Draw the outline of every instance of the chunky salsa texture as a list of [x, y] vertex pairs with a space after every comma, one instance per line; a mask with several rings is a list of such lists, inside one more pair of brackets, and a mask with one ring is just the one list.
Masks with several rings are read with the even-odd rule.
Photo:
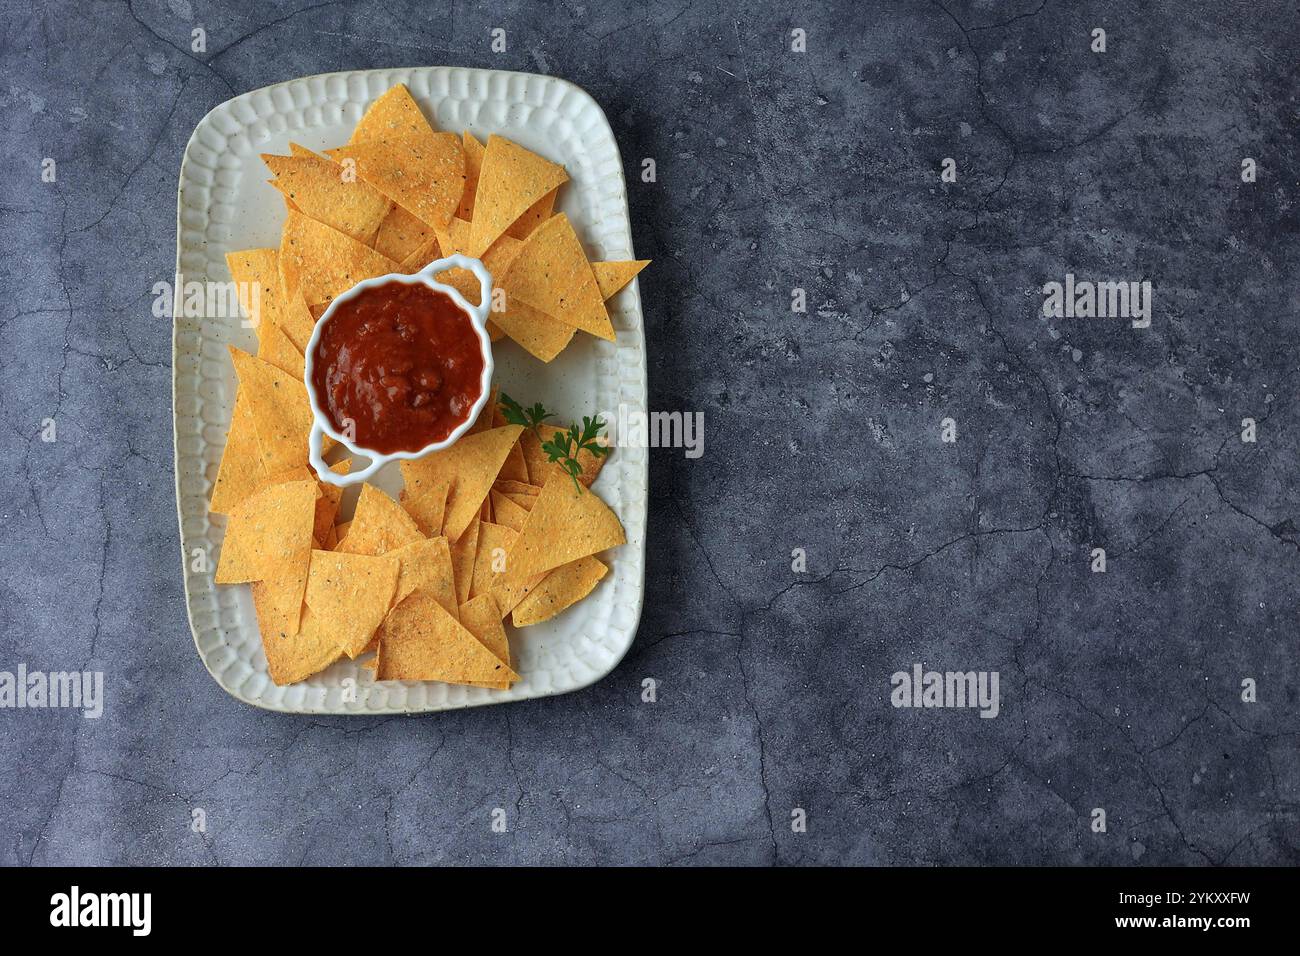
[[312, 380], [320, 402], [335, 429], [361, 447], [384, 453], [418, 450], [445, 438], [468, 418], [481, 392], [484, 363], [479, 340], [469, 316], [446, 295], [424, 285], [391, 282], [364, 290], [353, 298], [339, 303], [321, 332], [314, 354]]

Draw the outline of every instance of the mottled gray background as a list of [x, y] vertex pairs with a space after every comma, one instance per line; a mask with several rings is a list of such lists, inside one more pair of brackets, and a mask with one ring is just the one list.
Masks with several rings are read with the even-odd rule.
[[[67, 712], [0, 711], [0, 863], [1295, 863], [1300, 856], [1297, 664], [1300, 409], [1297, 405], [1297, 5], [1287, 2], [662, 3], [213, 3], [191, 0], [35, 4], [0, 0], [0, 452], [0, 668], [103, 669], [108, 711], [98, 722]], [[319, 719], [264, 714], [228, 698], [203, 669], [192, 643], [182, 599], [172, 472], [169, 321], [151, 316], [151, 284], [172, 274], [178, 159], [199, 117], [226, 97], [296, 76], [334, 70], [454, 63], [550, 73], [584, 85], [609, 113], [629, 169], [637, 253], [657, 261], [641, 280], [651, 359], [651, 407], [705, 412], [706, 456], [653, 455], [646, 610], [634, 649], [607, 680], [570, 696], [423, 718]], [[888, 675], [913, 664], [1001, 672], [1002, 715], [891, 709]], [[1071, 271], [1084, 278], [1153, 280], [1154, 324], [1042, 319], [1040, 286]], [[1089, 573], [1088, 550], [1108, 549], [1109, 572]], [[642, 156], [658, 160], [657, 184], [636, 178]], [[489, 52], [493, 26], [507, 27], [509, 52]], [[958, 420], [957, 445], [939, 443], [942, 418]], [[489, 812], [506, 807], [511, 831], [491, 833]], [[193, 26], [208, 30], [208, 53], [189, 51]], [[942, 157], [958, 160], [957, 183], [939, 182]], [[791, 288], [807, 289], [808, 314], [791, 313]], [[1107, 809], [1108, 833], [1089, 831], [1091, 808]], [[1242, 678], [1258, 681], [1259, 703], [1240, 702]], [[205, 808], [209, 832], [190, 832], [191, 807]], [[1256, 445], [1239, 440], [1244, 417], [1260, 422]], [[794, 547], [808, 549], [808, 574], [791, 573]], [[643, 678], [659, 681], [658, 703], [640, 702]], [[793, 27], [807, 30], [807, 53], [788, 51]], [[58, 159], [57, 184], [38, 178], [45, 156]], [[1088, 50], [1093, 27], [1107, 30], [1107, 53]], [[793, 807], [807, 809], [808, 833], [791, 832]], [[1258, 182], [1240, 181], [1245, 156], [1258, 160]], [[53, 417], [59, 441], [39, 441], [40, 421]]]

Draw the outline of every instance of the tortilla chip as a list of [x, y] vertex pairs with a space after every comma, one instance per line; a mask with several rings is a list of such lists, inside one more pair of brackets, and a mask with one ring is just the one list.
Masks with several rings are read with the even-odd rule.
[[259, 451], [265, 471], [269, 476], [304, 463], [308, 453], [307, 441], [313, 420], [302, 379], [295, 379], [271, 365], [232, 347], [230, 351], [240, 385], [240, 394], [246, 396], [257, 434]]
[[401, 462], [401, 470], [408, 487], [427, 481], [446, 480], [450, 485], [443, 530], [451, 543], [456, 543], [480, 508], [511, 448], [518, 439], [523, 426], [509, 425], [463, 437], [449, 448], [429, 454], [418, 460]]
[[422, 534], [429, 537], [436, 537], [443, 533], [446, 506], [451, 480], [445, 477], [433, 477], [423, 478], [418, 475], [412, 478], [399, 497], [401, 505], [415, 522]]
[[279, 276], [278, 249], [262, 248], [234, 252], [226, 254], [226, 261], [236, 285], [236, 293], [241, 308], [260, 339], [264, 325], [271, 326], [279, 324], [283, 308], [283, 302]]
[[230, 426], [211, 499], [210, 510], [217, 513], [227, 514], [262, 485], [267, 476], [260, 453], [250, 401], [241, 389], [237, 393]]
[[526, 511], [530, 512], [537, 499], [537, 495], [533, 495], [518, 493], [504, 492], [502, 495]]
[[269, 629], [263, 621], [264, 612], [274, 595], [263, 581], [252, 585], [254, 602], [258, 613], [263, 648], [268, 664], [268, 670], [273, 682], [282, 687], [304, 679], [328, 667], [343, 656], [336, 636], [327, 620], [307, 609], [302, 611], [300, 628], [292, 633]]
[[493, 511], [497, 523], [517, 532], [521, 531], [528, 515], [528, 510], [515, 502], [503, 493], [493, 489], [490, 493]]
[[557, 468], [553, 471], [529, 514], [529, 518], [509, 554], [503, 580], [507, 583], [524, 581], [537, 574], [626, 542], [625, 531], [613, 511], [590, 489], [579, 490], [566, 473]]
[[609, 341], [617, 339], [589, 262], [567, 216], [561, 213], [541, 224], [526, 240], [499, 282], [506, 291], [507, 303], [522, 303], [565, 323]]
[[336, 547], [337, 550], [337, 544], [341, 543], [346, 535], [351, 524], [351, 520], [337, 523], [335, 527]]
[[279, 369], [292, 378], [303, 380], [305, 372], [304, 354], [295, 346], [281, 326], [269, 326], [262, 330], [257, 358], [267, 362]]
[[516, 542], [519, 533], [505, 526], [481, 520], [479, 530], [479, 538], [469, 595], [471, 599], [493, 590], [499, 578], [503, 580], [508, 554]]
[[346, 234], [297, 212], [289, 212], [282, 237], [280, 262], [287, 295], [290, 299], [299, 291], [309, 306], [328, 303], [361, 280], [400, 271], [399, 264]]
[[596, 558], [588, 556], [561, 566], [547, 574], [543, 581], [514, 608], [511, 622], [517, 627], [524, 627], [547, 620], [586, 597], [607, 572], [608, 568]]
[[358, 143], [370, 140], [385, 140], [404, 136], [431, 133], [433, 129], [426, 119], [405, 85], [399, 83], [380, 96], [367, 110], [355, 127], [349, 143]]
[[510, 479], [500, 478], [492, 484], [494, 489], [511, 496], [522, 495], [535, 497], [540, 494], [543, 486]]
[[316, 158], [323, 158], [317, 152], [293, 142], [289, 142], [290, 155], [295, 157]]
[[469, 246], [470, 254], [477, 256], [485, 251], [517, 220], [536, 203], [569, 179], [564, 168], [500, 136], [493, 135], [489, 138], [483, 159], [475, 197], [472, 237]]
[[372, 485], [364, 484], [346, 536], [336, 550], [345, 553], [380, 555], [410, 543], [425, 540], [424, 536], [410, 516], [389, 496]]
[[420, 271], [430, 263], [443, 257], [439, 240], [436, 234], [430, 236], [427, 240], [402, 260], [401, 269], [404, 274], [412, 274]]
[[452, 133], [427, 133], [354, 143], [328, 152], [335, 161], [346, 164], [349, 159], [355, 162], [357, 175], [420, 220], [435, 227], [445, 226], [458, 207], [465, 183], [465, 158], [460, 139]]
[[592, 262], [591, 266], [602, 298], [607, 300], [620, 291], [641, 271], [650, 264], [650, 260], [637, 260], [633, 261], [616, 261]]
[[[513, 668], [511, 650], [505, 630], [501, 622], [502, 616], [494, 598], [488, 593], [463, 604], [459, 611], [460, 622], [506, 666]], [[481, 686], [493, 689], [508, 689], [513, 682], [506, 680], [495, 682], [473, 682], [475, 686]]]
[[539, 225], [553, 214], [554, 205], [559, 189], [550, 192], [543, 196], [523, 213], [506, 231], [506, 235], [516, 239], [523, 240]]
[[[331, 549], [326, 543], [338, 513], [344, 488], [318, 479], [320, 495], [316, 502], [314, 517], [313, 536], [324, 547]], [[330, 470], [339, 475], [349, 475], [352, 464], [352, 459], [345, 459], [332, 466]]]
[[[304, 354], [319, 316], [308, 306], [299, 289], [286, 302], [282, 317], [282, 330], [299, 352]], [[323, 314], [324, 307], [320, 310]]]
[[[541, 434], [541, 439], [530, 430], [521, 435], [520, 443], [527, 467], [530, 483], [534, 486], [544, 486], [550, 475], [551, 471], [558, 467], [556, 463], [550, 461], [542, 446], [543, 442], [550, 440], [555, 434], [566, 430], [553, 425], [543, 424], [537, 429]], [[582, 468], [582, 472], [577, 479], [585, 486], [590, 486], [603, 467], [608, 455], [598, 456], [584, 449], [579, 454], [577, 459]]]
[[528, 482], [529, 478], [526, 461], [524, 457], [521, 444], [517, 443], [512, 448], [498, 475], [498, 480], [511, 480], [523, 482]]
[[435, 254], [420, 265], [437, 258], [436, 236], [432, 228], [399, 205], [393, 204], [389, 213], [379, 226], [373, 245], [378, 252], [398, 262], [404, 267], [406, 258], [433, 242]]
[[241, 502], [230, 514], [215, 579], [218, 584], [240, 583], [271, 578], [282, 572], [296, 572], [300, 562], [305, 586], [306, 562], [309, 558], [315, 500], [318, 494], [314, 481], [306, 480], [270, 485]]
[[484, 153], [484, 146], [467, 130], [462, 133], [462, 145], [465, 155], [465, 187], [455, 216], [465, 221], [471, 221], [473, 217], [474, 201]]
[[453, 216], [447, 223], [434, 227], [440, 246], [445, 257], [458, 253], [468, 255], [468, 248], [471, 226], [470, 222]]
[[493, 513], [491, 508], [490, 495], [484, 499], [480, 509], [480, 520], [483, 522], [493, 522]]
[[[507, 270], [512, 260], [522, 247], [522, 243], [507, 236], [502, 236], [482, 257], [483, 264], [493, 278], [493, 293], [499, 286], [498, 277]], [[467, 269], [455, 268], [442, 273], [435, 278], [457, 289], [471, 305], [479, 306], [481, 298], [481, 285], [477, 277]], [[448, 242], [457, 242], [454, 236], [448, 236]]]
[[503, 333], [541, 361], [550, 363], [573, 339], [577, 329], [518, 301], [511, 302], [507, 293], [505, 310], [492, 312], [492, 321], [496, 323]]
[[408, 544], [388, 552], [388, 556], [396, 558], [401, 565], [393, 604], [398, 604], [416, 590], [424, 590], [433, 595], [454, 617], [458, 617], [458, 602], [450, 548], [445, 537], [435, 537]]
[[452, 683], [509, 681], [518, 679], [518, 675], [450, 614], [429, 592], [417, 590], [392, 610], [381, 627], [376, 679], [437, 680]]
[[479, 535], [480, 519], [477, 512], [461, 538], [451, 546], [452, 558], [458, 603], [462, 604], [469, 600]]
[[400, 561], [391, 555], [376, 556], [315, 550], [311, 554], [310, 569], [306, 587], [305, 602], [315, 616], [328, 623], [342, 651], [350, 658], [355, 659], [369, 643], [392, 605], [398, 580]]
[[391, 201], [376, 189], [358, 177], [345, 175], [345, 170], [332, 160], [316, 157], [290, 157], [262, 154], [262, 159], [276, 176], [271, 184], [287, 197], [302, 214], [329, 226], [364, 244], [371, 244], [392, 207]]

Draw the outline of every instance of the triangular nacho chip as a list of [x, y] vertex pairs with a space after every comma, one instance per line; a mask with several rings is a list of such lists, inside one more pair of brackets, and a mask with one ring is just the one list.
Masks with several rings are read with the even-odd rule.
[[465, 185], [465, 161], [460, 139], [452, 133], [426, 133], [398, 138], [360, 142], [329, 151], [331, 158], [342, 164], [353, 161], [358, 176], [422, 221], [436, 227], [445, 226], [457, 209]]
[[257, 357], [282, 371], [291, 378], [302, 380], [304, 376], [304, 355], [294, 345], [282, 326], [269, 326], [262, 330]]
[[280, 255], [280, 264], [288, 297], [299, 291], [309, 306], [328, 303], [361, 280], [400, 271], [399, 264], [366, 245], [339, 231], [297, 212], [290, 212], [285, 223]]
[[522, 427], [514, 424], [463, 437], [447, 449], [430, 454], [420, 459], [401, 462], [401, 471], [408, 484], [442, 479], [451, 481], [443, 527], [444, 532], [452, 544], [459, 539], [482, 504], [511, 448], [519, 437]]
[[546, 194], [524, 212], [506, 231], [506, 235], [519, 240], [525, 239], [540, 224], [551, 217], [558, 192], [558, 188]]
[[355, 127], [349, 143], [358, 143], [370, 140], [381, 140], [433, 132], [432, 128], [404, 84], [396, 84], [372, 103]]
[[473, 217], [474, 201], [484, 153], [484, 146], [467, 130], [462, 133], [462, 145], [465, 155], [465, 187], [455, 216], [465, 221], [471, 221]]
[[528, 511], [503, 493], [493, 489], [490, 494], [493, 511], [497, 523], [517, 532], [521, 531], [527, 519]]
[[589, 262], [567, 216], [562, 213], [548, 219], [531, 233], [499, 281], [506, 293], [507, 307], [514, 301], [530, 306], [560, 321], [610, 341], [616, 341], [616, 336]]
[[262, 460], [249, 400], [240, 389], [237, 394], [225, 445], [210, 503], [210, 511], [227, 514], [262, 485], [267, 475]]
[[275, 175], [272, 185], [288, 198], [301, 213], [333, 228], [364, 244], [370, 244], [392, 207], [392, 201], [360, 178], [347, 176], [344, 169], [331, 160], [318, 157], [280, 156], [262, 153], [262, 159]]
[[[317, 479], [321, 494], [316, 503], [313, 528], [313, 536], [324, 548], [331, 549], [326, 543], [327, 537], [332, 529], [340, 507], [343, 491], [343, 487]], [[352, 459], [345, 459], [330, 467], [332, 471], [340, 476], [350, 474]]]
[[308, 306], [300, 290], [298, 290], [287, 300], [282, 317], [282, 330], [298, 350], [304, 355], [318, 318]]
[[480, 518], [477, 511], [460, 539], [451, 546], [453, 567], [456, 585], [457, 601], [462, 604], [468, 600], [471, 587], [479, 534]]
[[402, 260], [401, 271], [405, 274], [413, 274], [420, 271], [433, 261], [443, 257], [437, 234], [430, 236], [427, 240]]
[[521, 481], [499, 478], [493, 485], [493, 489], [505, 495], [515, 502], [524, 505], [529, 511], [541, 491], [541, 486]]
[[283, 308], [282, 293], [279, 278], [279, 256], [277, 248], [261, 248], [234, 252], [226, 254], [226, 261], [234, 280], [237, 299], [248, 321], [254, 329], [260, 340], [263, 328], [280, 324]]
[[511, 302], [507, 293], [506, 308], [502, 311], [492, 313], [492, 321], [509, 337], [542, 362], [550, 362], [569, 344], [577, 331], [574, 326], [568, 325], [518, 301]]
[[393, 603], [401, 562], [390, 554], [380, 556], [312, 550], [304, 601], [315, 617], [329, 622], [343, 652], [354, 660], [369, 643]]
[[289, 376], [279, 369], [237, 349], [230, 348], [240, 386], [240, 393], [247, 398], [257, 434], [262, 463], [267, 475], [274, 475], [303, 463], [308, 455], [307, 440], [313, 421], [303, 381]]
[[526, 461], [524, 457], [521, 444], [517, 443], [512, 448], [498, 475], [498, 480], [511, 480], [523, 482], [529, 482], [529, 477]]
[[436, 537], [443, 533], [446, 505], [451, 482], [450, 478], [438, 476], [422, 476], [415, 474], [400, 494], [400, 504], [412, 518], [421, 532], [427, 537]]
[[343, 655], [337, 637], [328, 620], [314, 614], [308, 609], [302, 610], [300, 627], [293, 633], [271, 630], [262, 620], [270, 614], [271, 603], [275, 600], [274, 590], [265, 582], [256, 582], [252, 587], [254, 602], [258, 612], [262, 643], [272, 681], [281, 687], [304, 679], [328, 667]]
[[517, 220], [533, 205], [568, 179], [564, 168], [500, 136], [491, 135], [487, 143], [474, 202], [474, 215], [470, 254], [481, 255]]
[[372, 485], [364, 484], [346, 537], [338, 544], [337, 552], [380, 555], [410, 543], [425, 539], [413, 520], [396, 501]]
[[493, 590], [498, 580], [504, 580], [508, 554], [516, 542], [519, 533], [505, 526], [481, 520], [479, 528], [479, 538], [470, 591], [470, 599], [489, 593]]
[[316, 505], [316, 482], [307, 480], [271, 485], [243, 501], [231, 514], [215, 579], [217, 584], [238, 584], [244, 581], [271, 581], [264, 596], [265, 626], [287, 633], [297, 632], [312, 551], [312, 515]]
[[519, 676], [450, 614], [430, 592], [416, 590], [391, 611], [381, 627], [376, 676], [378, 680], [437, 680], [450, 683], [511, 681]]
[[393, 204], [391, 210], [380, 225], [373, 244], [378, 252], [398, 262], [405, 268], [405, 259], [432, 243], [435, 253], [420, 266], [436, 258], [436, 237], [432, 228], [399, 205]]
[[394, 604], [399, 603], [416, 590], [428, 591], [454, 616], [458, 616], [458, 602], [450, 548], [445, 537], [434, 537], [405, 545], [387, 553], [399, 561], [400, 569]]
[[[484, 594], [462, 605], [459, 610], [459, 618], [462, 625], [468, 630], [500, 660], [508, 667], [514, 668], [509, 641], [501, 622], [502, 616], [495, 600], [490, 594]], [[472, 682], [476, 686], [481, 686], [493, 689], [508, 689], [513, 682], [505, 680], [494, 682]]]
[[578, 489], [563, 470], [555, 468], [529, 514], [529, 518], [508, 556], [504, 578], [505, 582], [519, 582], [561, 565], [624, 543], [626, 536], [618, 517], [591, 489]]
[[602, 298], [607, 300], [620, 291], [641, 271], [650, 264], [650, 260], [637, 260], [633, 261], [615, 261], [593, 262], [591, 266]]
[[547, 620], [586, 597], [607, 572], [608, 568], [596, 558], [588, 556], [561, 566], [550, 572], [513, 610], [512, 621], [515, 627], [524, 627]]

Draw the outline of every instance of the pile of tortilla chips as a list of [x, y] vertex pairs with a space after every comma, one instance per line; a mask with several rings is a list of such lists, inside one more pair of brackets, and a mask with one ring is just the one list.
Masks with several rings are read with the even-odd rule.
[[[346, 144], [319, 154], [293, 143], [290, 156], [262, 155], [288, 208], [279, 248], [246, 250], [226, 256], [233, 276], [240, 286], [261, 289], [256, 327], [274, 326], [284, 333], [279, 351], [291, 343], [301, 355], [314, 322], [334, 298], [360, 280], [390, 273], [415, 273], [434, 260], [457, 253], [481, 259], [494, 278], [493, 313], [488, 328], [494, 342], [507, 336], [543, 362], [551, 362], [580, 331], [614, 342], [616, 336], [605, 302], [629, 283], [649, 261], [590, 262], [568, 216], [554, 212], [558, 191], [569, 178], [563, 167], [500, 136], [490, 135], [485, 145], [467, 130], [460, 134], [433, 130], [404, 85], [398, 84], [371, 105]], [[440, 276], [473, 303], [479, 302], [479, 284], [467, 270], [452, 270]]]
[[[382, 680], [435, 680], [501, 689], [518, 680], [504, 619], [519, 628], [547, 620], [588, 595], [609, 570], [597, 555], [626, 541], [619, 519], [590, 487], [605, 459], [582, 452], [579, 485], [541, 449], [558, 428], [544, 425], [535, 430], [505, 423], [494, 394], [471, 430], [449, 449], [400, 465], [405, 484], [400, 501], [364, 484], [350, 519], [342, 519], [342, 488], [318, 481], [307, 463], [307, 437], [313, 422], [304, 382], [304, 353], [315, 323], [332, 298], [362, 279], [393, 272], [412, 272], [453, 251], [482, 258], [495, 279], [492, 338], [507, 336], [548, 362], [580, 331], [615, 339], [604, 301], [622, 289], [647, 262], [589, 262], [566, 216], [553, 213], [558, 188], [568, 179], [563, 168], [500, 137], [479, 140], [433, 130], [404, 86], [396, 86], [371, 105], [347, 144], [322, 156], [294, 144], [291, 156], [264, 156], [288, 208], [280, 248], [233, 252], [226, 257], [259, 342], [256, 356], [231, 348], [239, 389], [210, 507], [229, 518], [215, 581], [220, 584], [250, 583], [272, 680], [281, 685], [299, 681], [342, 659], [359, 659]], [[477, 303], [478, 283], [464, 269], [440, 277]], [[346, 458], [332, 467], [344, 475], [352, 464]]]
[[[302, 680], [341, 659], [376, 653], [362, 664], [375, 670], [377, 679], [435, 680], [504, 689], [518, 679], [503, 622], [508, 616], [517, 629], [547, 620], [590, 594], [609, 569], [596, 555], [626, 542], [620, 520], [590, 487], [605, 459], [583, 451], [578, 482], [540, 450], [551, 431], [506, 424], [494, 397], [470, 432], [446, 450], [400, 464], [405, 483], [399, 502], [370, 484], [363, 485], [351, 519], [340, 521], [341, 488], [316, 480], [306, 465], [304, 438], [287, 428], [273, 383], [291, 384], [277, 369], [250, 367], [259, 359], [244, 357], [234, 423], [213, 496], [213, 510], [228, 513], [227, 531], [215, 579], [218, 584], [250, 583], [271, 677], [279, 685]], [[273, 474], [268, 465], [296, 455], [303, 461]], [[233, 473], [247, 480], [238, 486], [222, 478]], [[351, 461], [343, 460], [333, 467], [345, 474]]]

